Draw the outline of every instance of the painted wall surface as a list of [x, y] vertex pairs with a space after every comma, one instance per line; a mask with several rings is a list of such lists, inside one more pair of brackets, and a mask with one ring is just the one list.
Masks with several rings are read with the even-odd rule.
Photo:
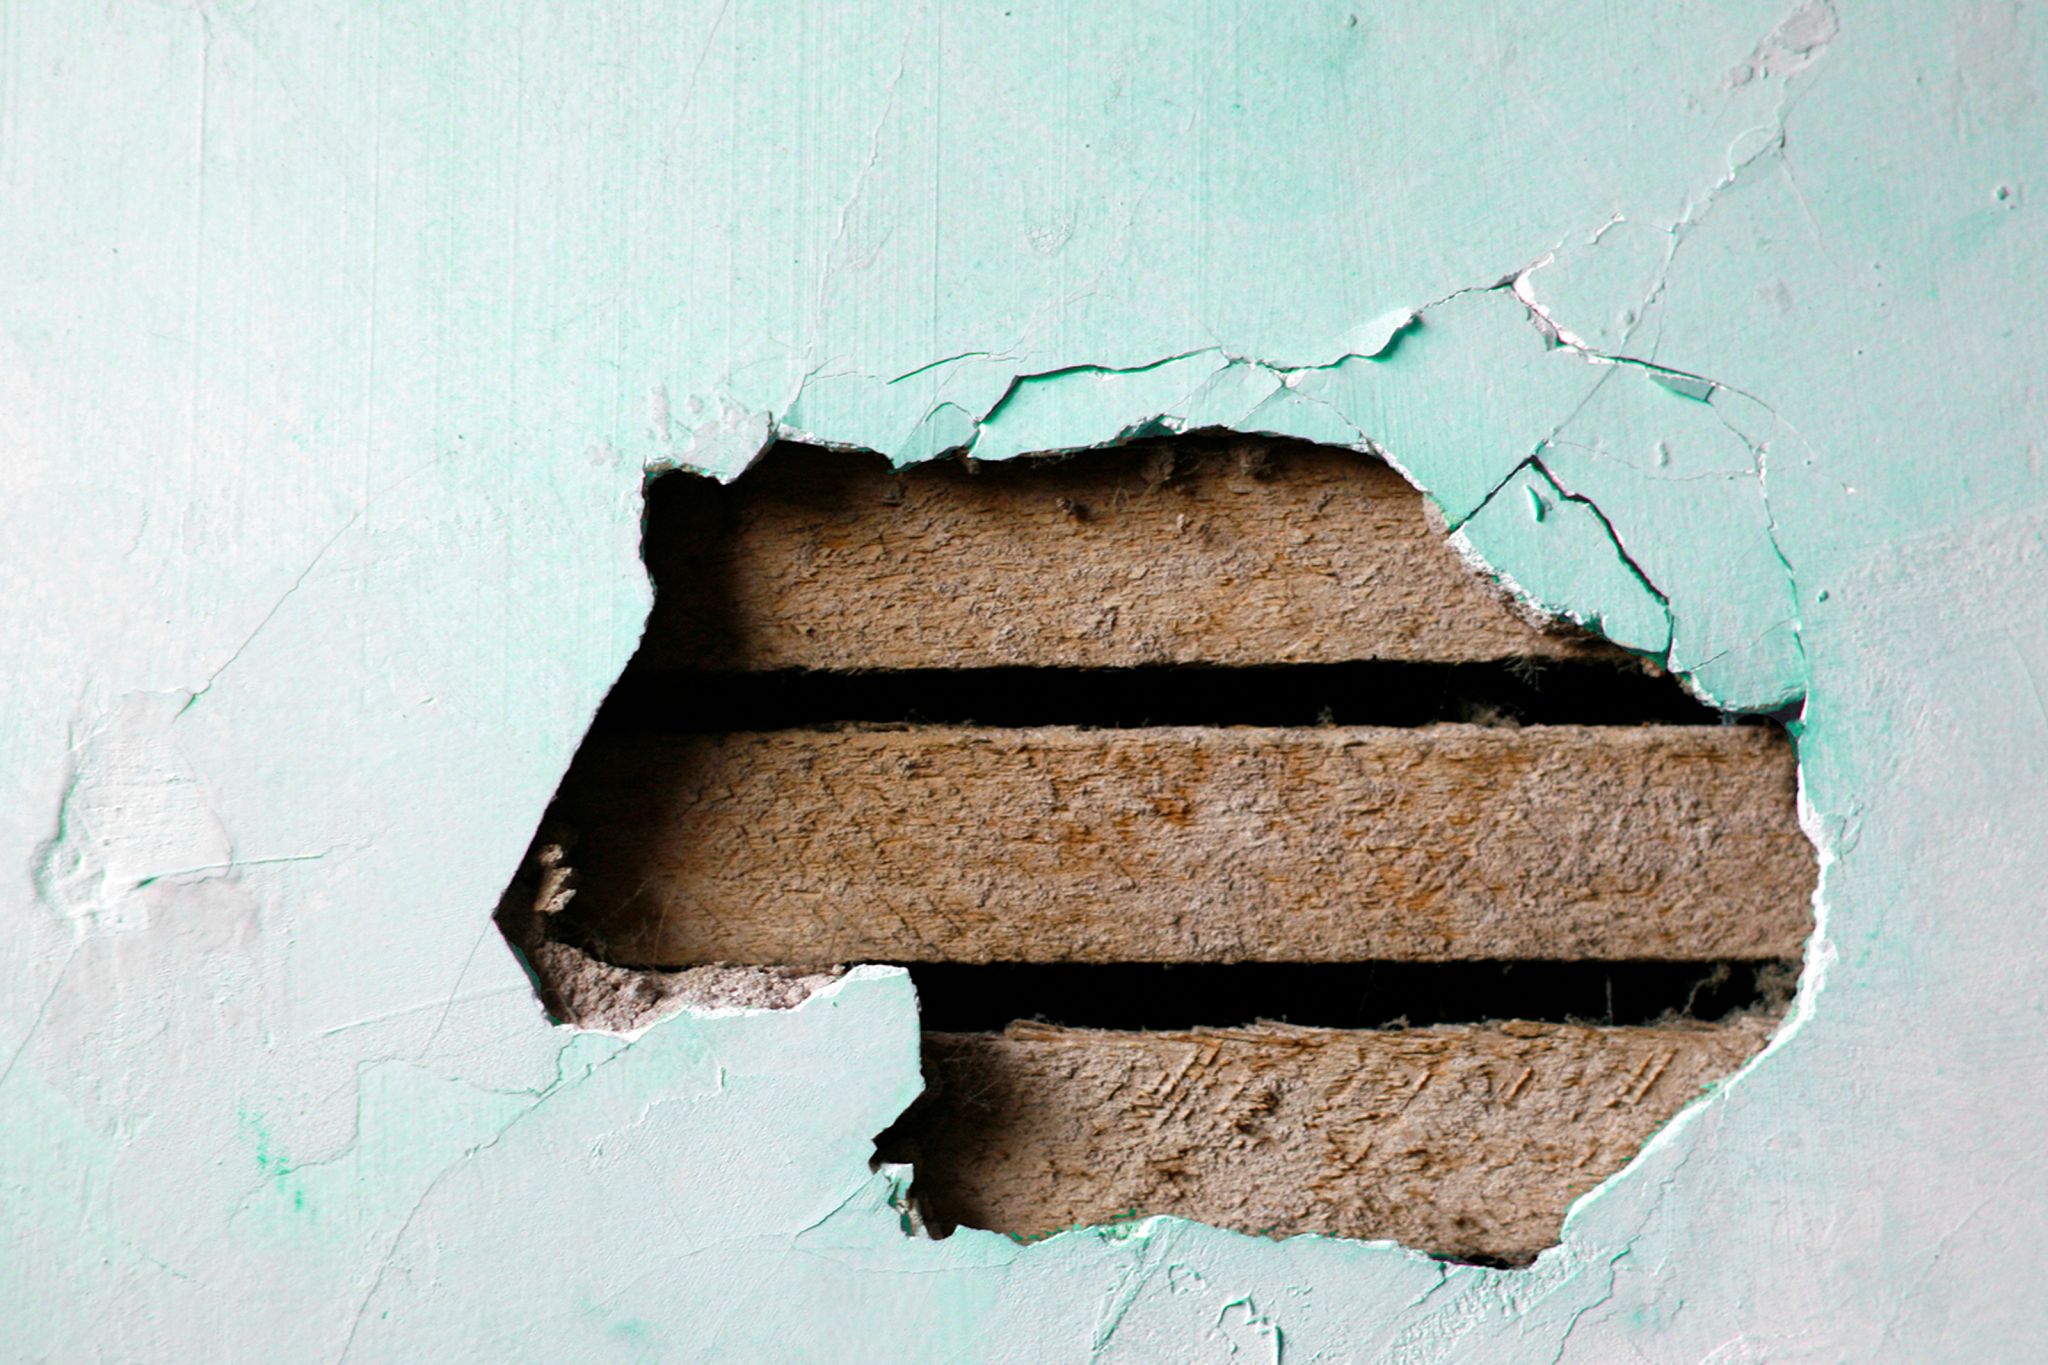
[[[0, 884], [0, 1356], [52, 1360], [1818, 1361], [2039, 1359], [2048, 1348], [2048, 613], [2042, 609], [2048, 425], [2048, 13], [1999, 0], [1731, 0], [1709, 4], [873, 4], [7, 0], [0, 4]], [[1727, 706], [1772, 709], [1800, 696], [1804, 817], [1824, 860], [1816, 933], [1792, 1019], [1768, 1053], [1686, 1113], [1572, 1213], [1562, 1245], [1523, 1272], [1448, 1267], [1391, 1245], [1253, 1239], [1168, 1219], [1040, 1241], [907, 1236], [869, 1141], [918, 1090], [915, 1000], [902, 974], [867, 968], [793, 1012], [679, 1016], [631, 1040], [551, 1027], [489, 916], [597, 704], [635, 646], [650, 596], [636, 553], [643, 470], [684, 464], [731, 477], [776, 433], [920, 458], [969, 441], [981, 459], [1209, 423], [1381, 448], [1437, 501], [1470, 550], [1535, 598], [1656, 655]]]

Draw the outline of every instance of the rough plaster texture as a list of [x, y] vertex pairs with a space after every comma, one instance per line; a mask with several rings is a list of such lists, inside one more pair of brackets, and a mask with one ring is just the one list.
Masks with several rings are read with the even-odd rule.
[[[2040, 431], [2048, 429], [2039, 207], [2048, 160], [2042, 9], [1995, 3], [1511, 6], [852, 6], [18, 2], [0, 9], [0, 559], [8, 704], [0, 718], [0, 1114], [0, 1302], [10, 1355], [62, 1359], [1693, 1360], [2026, 1359], [2048, 1347], [2037, 1251], [2048, 1232], [2043, 783], [2048, 722]], [[1803, 800], [1825, 867], [1803, 989], [1777, 1042], [1573, 1210], [1560, 1245], [1522, 1272], [1450, 1267], [1384, 1244], [1258, 1240], [1164, 1219], [1021, 1246], [997, 1235], [909, 1236], [869, 1142], [918, 1091], [915, 1007], [905, 976], [861, 968], [791, 1011], [685, 1014], [630, 1040], [549, 1025], [490, 913], [649, 605], [636, 547], [642, 467], [681, 462], [732, 475], [776, 432], [914, 459], [971, 439], [980, 458], [1204, 422], [1382, 447], [1435, 498], [1467, 548], [1542, 602], [1654, 652], [1725, 704], [1771, 708], [1803, 693]]]

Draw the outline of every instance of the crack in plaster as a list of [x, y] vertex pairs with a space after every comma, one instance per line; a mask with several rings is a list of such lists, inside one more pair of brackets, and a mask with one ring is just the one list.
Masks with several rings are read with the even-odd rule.
[[937, 369], [972, 359], [1001, 359], [997, 353], [981, 350], [969, 350], [944, 357], [913, 368], [888, 379], [886, 383], [893, 386]]
[[[1676, 621], [1670, 599], [1628, 552], [1610, 518], [1593, 499], [1564, 485], [1542, 460], [1542, 451], [1550, 445], [1546, 441], [1537, 451], [1519, 461], [1484, 496], [1472, 511], [1447, 528], [1454, 536], [1498, 500], [1509, 485], [1525, 472], [1532, 473], [1560, 500], [1584, 507], [1593, 517], [1622, 567], [1655, 603], [1664, 623], [1664, 645], [1660, 648], [1635, 650], [1663, 665], [1668, 664]], [[1560, 610], [1584, 626], [1599, 629], [1603, 613], [1590, 607], [1582, 609], [1570, 603], [1546, 604], [1513, 578], [1512, 573], [1492, 565], [1465, 537], [1457, 536], [1453, 543], [1476, 569], [1503, 583], [1522, 606], [1544, 620], [1556, 616]], [[1536, 505], [1532, 510], [1539, 521], [1545, 513], [1534, 490], [1529, 490]]]
[[1106, 1295], [1091, 1337], [1091, 1356], [1098, 1356], [1111, 1344], [1124, 1319], [1160, 1267], [1152, 1257], [1153, 1248], [1150, 1238], [1140, 1240], [1134, 1259], [1126, 1264], [1117, 1285]]
[[1590, 497], [1564, 486], [1544, 463], [1539, 453], [1531, 455], [1525, 463], [1565, 500], [1582, 505], [1592, 514], [1605, 533], [1623, 564], [1651, 597], [1657, 602], [1669, 623], [1673, 615], [1669, 596], [1654, 583], [1630, 554], [1610, 518]]
[[907, 70], [912, 43], [928, 16], [921, 6], [909, 19], [900, 45], [896, 67], [887, 85], [882, 108], [870, 132], [866, 154], [838, 208], [831, 241], [820, 264], [816, 290], [816, 311], [821, 318], [829, 309], [832, 282], [847, 234], [851, 214], [861, 198], [881, 158], [883, 133], [894, 114]]
[[[1718, 406], [1710, 404], [1713, 414], [1751, 453], [1766, 525], [1766, 537], [1783, 570], [1793, 601], [1793, 637], [1800, 653], [1802, 676], [1807, 673], [1803, 633], [1798, 622], [1801, 602], [1797, 570], [1783, 549], [1778, 522], [1771, 503], [1769, 480], [1769, 442], [1753, 439]], [[1790, 424], [1783, 421], [1772, 407], [1751, 395], [1744, 393], [1742, 397], [1756, 403], [1779, 424], [1792, 431]]]
[[[1717, 421], [1749, 451], [1765, 522], [1765, 536], [1794, 605], [1790, 615], [1776, 624], [1789, 624], [1799, 663], [1798, 695], [1810, 689], [1810, 675], [1799, 612], [1800, 592], [1797, 570], [1782, 546], [1778, 522], [1770, 502], [1768, 442], [1756, 441], [1731, 418], [1716, 400], [1726, 393], [1753, 404], [1813, 452], [1811, 446], [1771, 403], [1743, 387], [1637, 356], [1608, 352], [1594, 347], [1557, 321], [1552, 311], [1535, 296], [1529, 277], [1555, 261], [1553, 251], [1513, 276], [1508, 291], [1526, 308], [1532, 325], [1549, 341], [1576, 352], [1590, 363], [1616, 368], [1633, 368], [1678, 395], [1703, 403]], [[1665, 604], [1676, 634], [1677, 621], [1666, 594], [1655, 586], [1628, 554], [1608, 517], [1590, 498], [1578, 497], [1606, 526], [1617, 550], [1649, 591]], [[1713, 662], [1733, 652], [1726, 649], [1685, 669], [1689, 681]], [[1520, 470], [1518, 465], [1487, 496], [1488, 502]], [[1550, 446], [1571, 420], [1569, 416], [1538, 449]], [[1537, 462], [1533, 454], [1525, 465]], [[1636, 471], [1646, 477], [1663, 477]]]
[[[1714, 418], [1749, 449], [1770, 529], [1771, 544], [1796, 592], [1796, 575], [1777, 538], [1778, 525], [1770, 510], [1768, 484], [1768, 443], [1755, 441], [1713, 401], [1719, 394], [1732, 394], [1755, 405], [1813, 452], [1811, 446], [1773, 405], [1753, 392], [1725, 381], [1664, 365], [1645, 358], [1598, 350], [1555, 322], [1550, 310], [1538, 301], [1527, 284], [1528, 277], [1553, 261], [1548, 255], [1514, 278], [1511, 292], [1528, 309], [1532, 322], [1547, 338], [1580, 354], [1593, 364], [1637, 369], [1673, 392], [1706, 404]], [[1645, 476], [1679, 482], [1687, 480], [1645, 473]], [[1569, 425], [1569, 417], [1557, 430]]]
[[[1113, 430], [1092, 432], [1082, 440], [1052, 440], [1047, 449], [1089, 449], [1206, 424], [1244, 430], [1260, 429], [1255, 416], [1280, 395], [1326, 412], [1339, 423], [1351, 447], [1383, 459], [1428, 492], [1427, 484], [1370, 435], [1335, 401], [1299, 388], [1301, 377], [1356, 361], [1389, 360], [1432, 311], [1468, 294], [1503, 293], [1513, 298], [1545, 341], [1604, 371], [1540, 442], [1447, 529], [1455, 531], [1525, 469], [1536, 472], [1563, 497], [1592, 511], [1629, 573], [1658, 604], [1674, 637], [1678, 627], [1670, 596], [1628, 551], [1610, 515], [1591, 497], [1566, 485], [1540, 458], [1619, 368], [1632, 369], [1682, 397], [1706, 403], [1750, 452], [1776, 569], [1783, 574], [1795, 606], [1788, 619], [1800, 662], [1798, 692], [1805, 691], [1804, 641], [1799, 634], [1797, 573], [1783, 547], [1769, 499], [1767, 446], [1748, 437], [1715, 400], [1725, 394], [1745, 399], [1797, 437], [1770, 403], [1730, 383], [1641, 356], [1603, 350], [1573, 331], [1535, 293], [1532, 276], [1556, 262], [1563, 244], [1489, 284], [1462, 285], [1414, 307], [1383, 315], [1354, 333], [1354, 344], [1330, 358], [1290, 365], [1232, 353], [1221, 346], [1196, 347], [1133, 365], [1075, 364], [1013, 376], [978, 417], [949, 399], [927, 407], [916, 428], [923, 431], [947, 408], [965, 422], [964, 438], [948, 447], [966, 457], [999, 459], [1036, 450], [1029, 436], [988, 452], [988, 436], [1027, 396], [1079, 380], [1151, 375], [1177, 363], [1211, 357], [1215, 363], [1171, 394], [1105, 417]], [[746, 468], [777, 436], [836, 446], [828, 435], [791, 426], [769, 414], [749, 412], [722, 399], [719, 414], [708, 425], [712, 458], [695, 458], [707, 429], [701, 426], [681, 453], [663, 452], [648, 468], [687, 467], [728, 481]], [[1691, 201], [1671, 230], [1675, 240], [1704, 217], [1713, 200], [1747, 167], [1784, 141], [1776, 135], [1740, 158], [1730, 174]], [[1220, 377], [1234, 369], [1244, 370], [1251, 390], [1233, 406], [1189, 421], [1189, 414]], [[999, 358], [996, 353], [963, 350], [878, 382], [888, 385], [967, 360]], [[1726, 649], [1685, 670], [1691, 686], [1702, 664], [1728, 656]], [[1594, 241], [1626, 218], [1615, 213], [1590, 239]], [[1791, 25], [1815, 6], [1807, 5], [1779, 27]], [[1821, 42], [1798, 49], [1812, 56], [1825, 46]], [[800, 397], [815, 372], [797, 385]], [[1830, 36], [1832, 25], [1811, 21]], [[1530, 602], [1546, 616], [1552, 609]], [[1759, 52], [1777, 40], [1766, 37]]]
[[[1735, 188], [1753, 167], [1774, 156], [1789, 172], [1789, 119], [1809, 88], [1793, 79], [1818, 64], [1841, 29], [1840, 16], [1831, 0], [1805, 0], [1754, 45], [1748, 57], [1723, 78], [1723, 89], [1739, 88], [1762, 76], [1780, 81], [1779, 95], [1769, 123], [1744, 130], [1730, 144], [1726, 169], [1711, 185], [1689, 197], [1677, 217], [1658, 229], [1666, 238], [1664, 254], [1649, 290], [1625, 315], [1619, 338], [1625, 342], [1669, 289], [1680, 248], [1726, 194]], [[1749, 449], [1765, 521], [1765, 537], [1783, 575], [1793, 606], [1789, 617], [1773, 625], [1789, 624], [1799, 662], [1800, 694], [1807, 690], [1808, 665], [1799, 608], [1801, 596], [1797, 570], [1785, 550], [1769, 487], [1769, 442], [1753, 439], [1715, 400], [1730, 393], [1757, 406], [1812, 453], [1812, 447], [1773, 405], [1754, 393], [1729, 382], [1662, 363], [1663, 319], [1646, 356], [1598, 347], [1571, 329], [1536, 295], [1532, 276], [1557, 262], [1562, 242], [1508, 280], [1509, 292], [1526, 308], [1531, 322], [1549, 342], [1574, 350], [1591, 363], [1635, 368], [1672, 392], [1707, 403], [1716, 419]], [[1628, 216], [1617, 211], [1585, 239], [1594, 246]], [[1693, 674], [1731, 651], [1722, 651], [1687, 671]], [[1795, 183], [1792, 187], [1811, 223], [1812, 215]], [[1657, 591], [1644, 575], [1645, 586]]]
[[[998, 420], [1006, 407], [1013, 405], [1021, 394], [1038, 387], [1081, 376], [1119, 376], [1151, 373], [1178, 362], [1212, 354], [1220, 358], [1219, 370], [1231, 363], [1233, 359], [1219, 347], [1199, 347], [1135, 365], [1119, 366], [1076, 364], [1045, 371], [1017, 375], [977, 421], [976, 442], [989, 424]], [[966, 448], [971, 453], [975, 442], [970, 442]]]
[[[536, 1094], [532, 1103], [501, 1125], [488, 1139], [469, 1147], [439, 1171], [423, 1187], [382, 1254], [373, 1277], [358, 1306], [334, 1363], [341, 1365], [351, 1353], [362, 1324], [407, 1235], [425, 1205], [445, 1180], [483, 1153], [499, 1145], [512, 1130], [540, 1111], [556, 1094], [575, 1089], [631, 1050], [633, 1043], [626, 1041], [610, 1054], [592, 1063], [573, 1081], [565, 1082], [560, 1072], [556, 1081]], [[333, 1163], [303, 1163], [293, 1169]], [[351, 1138], [350, 1149], [360, 1137], [360, 1126], [356, 1138]], [[568, 1050], [566, 1046], [558, 1056], [558, 1064]]]
[[1633, 1252], [1635, 1239], [1631, 1238], [1625, 1245], [1606, 1260], [1603, 1268], [1606, 1275], [1605, 1286], [1598, 1297], [1574, 1309], [1567, 1318], [1549, 1365], [1561, 1365], [1569, 1347], [1570, 1341], [1580, 1321], [1588, 1314], [1612, 1301], [1616, 1292], [1616, 1267]]
[[0, 1088], [4, 1088], [22, 1057], [26, 1054], [36, 1037], [83, 944], [82, 940], [76, 942], [60, 966], [21, 1039], [9, 1056], [4, 1068], [0, 1068]]
[[[1651, 287], [1626, 314], [1619, 338], [1625, 343], [1667, 291], [1678, 254], [1687, 238], [1707, 217], [1717, 203], [1756, 164], [1774, 155], [1791, 179], [1787, 150], [1789, 117], [1803, 96], [1792, 79], [1820, 61], [1841, 28], [1833, 0], [1805, 0], [1756, 44], [1746, 59], [1723, 76], [1723, 90], [1739, 89], [1759, 77], [1780, 80], [1778, 100], [1768, 123], [1744, 129], [1729, 143], [1725, 170], [1713, 183], [1689, 197], [1676, 218], [1656, 229], [1666, 237], [1663, 258]], [[1617, 212], [1587, 239], [1594, 246], [1615, 225], [1632, 220]], [[1653, 359], [1662, 347], [1663, 324], [1661, 316], [1648, 353]], [[1792, 188], [1811, 223], [1812, 215], [1795, 183]]]
[[243, 639], [209, 675], [201, 686], [192, 691], [177, 714], [181, 716], [207, 694], [227, 669], [235, 663], [273, 621], [286, 604], [305, 584], [313, 572], [342, 538], [361, 521], [367, 508], [359, 509], [323, 543], [304, 567]]

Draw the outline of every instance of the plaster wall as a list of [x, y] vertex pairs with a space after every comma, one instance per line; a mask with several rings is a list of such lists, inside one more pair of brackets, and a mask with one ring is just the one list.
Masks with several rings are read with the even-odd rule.
[[[0, 886], [0, 1354], [55, 1360], [2021, 1360], [2044, 1349], [2048, 961], [2048, 618], [2040, 609], [2048, 394], [2038, 196], [2048, 190], [2043, 13], [2015, 3], [1564, 5], [418, 4], [12, 0], [0, 14]], [[636, 544], [644, 472], [680, 464], [731, 478], [777, 433], [918, 459], [969, 441], [979, 459], [1206, 424], [1375, 446], [1429, 492], [1467, 549], [1541, 603], [1656, 655], [1724, 706], [1775, 711], [1799, 700], [1804, 817], [1825, 866], [1801, 996], [1777, 1042], [1573, 1210], [1562, 1244], [1524, 1272], [1446, 1266], [1390, 1245], [1251, 1239], [1165, 1218], [1038, 1241], [907, 1236], [869, 1142], [918, 1090], [915, 1004], [905, 976], [861, 968], [794, 1011], [686, 1013], [628, 1039], [551, 1027], [489, 916], [585, 726], [634, 646], [649, 602]]]

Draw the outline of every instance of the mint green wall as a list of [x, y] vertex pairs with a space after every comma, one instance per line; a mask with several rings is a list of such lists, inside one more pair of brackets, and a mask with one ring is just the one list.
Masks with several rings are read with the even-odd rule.
[[[2041, 607], [2048, 344], [2039, 196], [2048, 193], [2047, 17], [2016, 4], [1046, 5], [551, 4], [0, 0], [0, 839], [0, 1351], [51, 1360], [1599, 1361], [2029, 1360], [2048, 1350], [2040, 1249], [2047, 1239], [2048, 615]], [[1573, 1210], [1562, 1245], [1521, 1273], [1449, 1268], [1389, 1245], [1249, 1239], [1167, 1219], [1038, 1242], [905, 1236], [868, 1141], [917, 1091], [914, 998], [902, 975], [865, 969], [793, 1013], [678, 1017], [631, 1041], [551, 1028], [488, 917], [585, 725], [638, 638], [649, 596], [636, 545], [642, 471], [682, 463], [731, 477], [777, 432], [919, 458], [971, 439], [984, 459], [1205, 423], [1377, 446], [1433, 495], [1468, 550], [1543, 603], [1669, 661], [1724, 705], [1768, 710], [1804, 693], [1804, 815], [1826, 867], [1802, 994], [1778, 1042]]]

